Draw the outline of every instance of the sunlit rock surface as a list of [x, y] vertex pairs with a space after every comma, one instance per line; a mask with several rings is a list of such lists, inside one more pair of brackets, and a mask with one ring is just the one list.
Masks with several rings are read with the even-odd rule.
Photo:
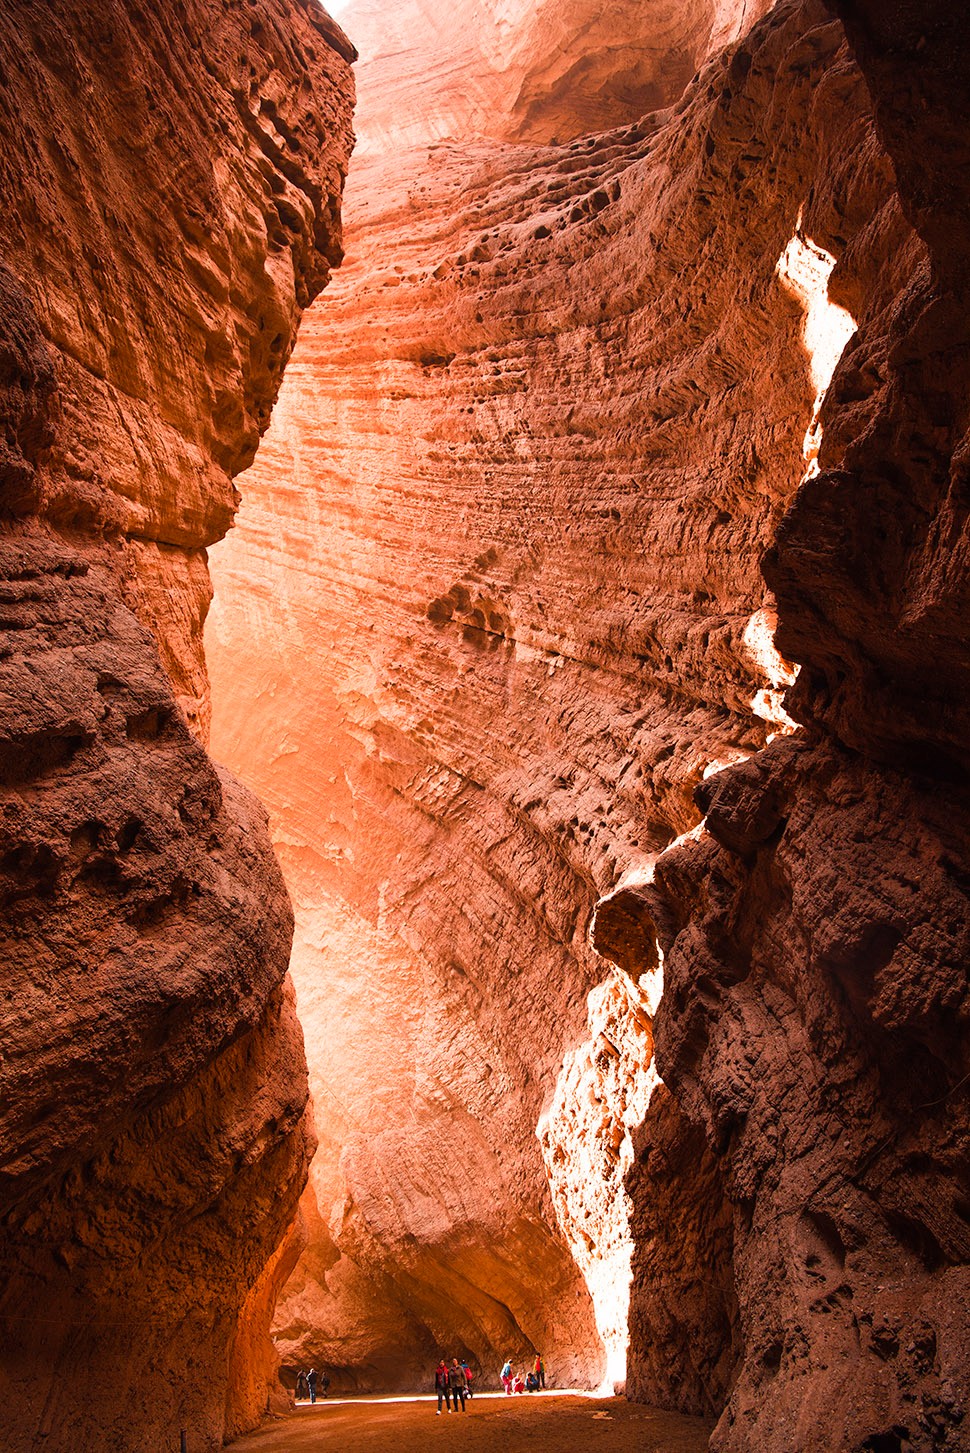
[[634, 1244], [630, 1221], [632, 1206], [624, 1183], [634, 1161], [633, 1134], [643, 1122], [659, 1082], [654, 1065], [649, 1014], [653, 1006], [639, 986], [618, 969], [590, 992], [588, 1000], [588, 1040], [566, 1055], [552, 1104], [540, 1121], [538, 1131], [556, 1215], [591, 1293], [598, 1328], [606, 1353], [606, 1385], [620, 1386], [626, 1383], [630, 1290]]
[[679, 100], [687, 83], [708, 57], [739, 36], [770, 8], [770, 0], [618, 0], [607, 8], [582, 0], [469, 0], [445, 6], [423, 0], [352, 0], [343, 17], [362, 56], [357, 71], [361, 105], [355, 121], [360, 151], [390, 153], [405, 147], [479, 135], [537, 142], [563, 141], [638, 118]]
[[[800, 483], [818, 387], [804, 341], [804, 304], [778, 271], [797, 227], [838, 260], [831, 287], [854, 318], [886, 307], [916, 256], [842, 31], [821, 5], [786, 3], [701, 71], [674, 109], [556, 146], [460, 136], [380, 153], [381, 91], [359, 121], [372, 143], [350, 176], [348, 262], [305, 326], [235, 530], [217, 555], [219, 589], [207, 640], [216, 692], [215, 748], [267, 801], [297, 916], [294, 964], [321, 1145], [312, 1175], [311, 1245], [285, 1295], [278, 1324], [288, 1362], [327, 1361], [347, 1383], [413, 1383], [441, 1345], [468, 1352], [492, 1379], [502, 1358], [541, 1346], [554, 1378], [599, 1382], [607, 1368], [589, 1294], [568, 1245], [622, 1171], [625, 1101], [605, 1094], [601, 1119], [552, 1110], [565, 1066], [593, 1063], [586, 997], [612, 974], [586, 939], [594, 903], [700, 820], [692, 792], [706, 774], [758, 751], [781, 728], [780, 693], [792, 672], [769, 647], [772, 614], [758, 562]], [[717, 1413], [745, 1348], [734, 1283], [732, 1204], [702, 1131], [666, 1093], [654, 1096], [627, 1178], [633, 1228], [630, 1381], [637, 1393]], [[610, 1261], [625, 1235], [621, 1220], [603, 1227], [585, 1271]], [[562, 1170], [551, 1191], [536, 1128], [560, 1123], [544, 1154]], [[599, 1180], [577, 1171], [598, 1140], [606, 1148]], [[686, 1241], [667, 1243], [661, 1203]]]
[[0, 16], [0, 174], [4, 203], [0, 219], [0, 574], [5, 632], [0, 659], [0, 731], [4, 980], [0, 1112], [0, 1443], [6, 1451], [174, 1448], [183, 1427], [195, 1449], [221, 1447], [223, 1432], [252, 1422], [265, 1405], [271, 1261], [293, 1219], [312, 1147], [302, 1042], [286, 972], [292, 917], [260, 805], [198, 743], [208, 715], [200, 633], [208, 594], [203, 548], [227, 529], [235, 503], [231, 477], [252, 460], [304, 307], [340, 256], [339, 195], [350, 142], [351, 47], [324, 14], [283, 0], [142, 10], [110, 1], [95, 7], [25, 0]]

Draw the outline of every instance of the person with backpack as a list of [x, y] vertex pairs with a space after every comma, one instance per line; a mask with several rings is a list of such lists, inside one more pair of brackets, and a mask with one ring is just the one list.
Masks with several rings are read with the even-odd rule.
[[507, 1395], [511, 1395], [512, 1391], [512, 1369], [510, 1359], [507, 1359], [502, 1368], [500, 1376], [503, 1386]]
[[457, 1411], [460, 1397], [462, 1413], [465, 1413], [465, 1402], [467, 1391], [467, 1383], [463, 1367], [459, 1364], [458, 1359], [454, 1358], [451, 1367], [448, 1372], [448, 1381], [455, 1412]]
[[446, 1412], [450, 1414], [451, 1410], [449, 1391], [449, 1370], [445, 1359], [441, 1358], [435, 1372], [435, 1388], [437, 1396], [437, 1415], [440, 1416], [442, 1399], [444, 1399]]
[[473, 1396], [472, 1382], [474, 1375], [467, 1361], [463, 1359], [461, 1363], [462, 1368], [465, 1374], [467, 1389], [467, 1396], [469, 1399]]

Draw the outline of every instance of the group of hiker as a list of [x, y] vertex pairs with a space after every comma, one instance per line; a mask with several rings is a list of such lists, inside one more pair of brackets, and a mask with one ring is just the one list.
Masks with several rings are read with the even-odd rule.
[[306, 1396], [312, 1404], [316, 1402], [318, 1384], [324, 1398], [327, 1397], [330, 1384], [330, 1379], [325, 1369], [319, 1376], [313, 1367], [305, 1371], [301, 1370], [298, 1374], [297, 1378], [296, 1397]]
[[[443, 1402], [446, 1412], [465, 1411], [466, 1400], [472, 1396], [472, 1382], [474, 1374], [466, 1361], [453, 1358], [450, 1367], [446, 1359], [442, 1357], [435, 1371], [435, 1390], [437, 1398], [437, 1416], [441, 1415]], [[545, 1389], [545, 1366], [540, 1352], [524, 1378], [513, 1370], [510, 1358], [505, 1361], [500, 1374], [502, 1385], [508, 1395]]]
[[[441, 1359], [435, 1371], [435, 1389], [437, 1397], [437, 1416], [441, 1414], [443, 1402], [446, 1412], [465, 1412], [466, 1402], [472, 1395], [473, 1372], [467, 1361], [454, 1357], [449, 1365], [445, 1358]], [[506, 1395], [536, 1391], [546, 1387], [544, 1362], [540, 1352], [536, 1357], [533, 1365], [524, 1378], [520, 1372], [514, 1372], [510, 1358], [506, 1360], [499, 1375]], [[330, 1379], [326, 1371], [319, 1374], [314, 1368], [298, 1372], [296, 1398], [307, 1397], [311, 1404], [316, 1403], [318, 1388], [325, 1399], [328, 1394]]]
[[507, 1395], [526, 1392], [534, 1392], [545, 1388], [545, 1367], [541, 1353], [537, 1353], [532, 1369], [527, 1372], [524, 1380], [520, 1372], [514, 1372], [510, 1359], [507, 1359], [501, 1370], [501, 1381]]

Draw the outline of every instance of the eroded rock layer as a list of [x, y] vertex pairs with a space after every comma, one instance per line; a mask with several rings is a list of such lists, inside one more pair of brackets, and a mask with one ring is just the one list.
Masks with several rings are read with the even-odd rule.
[[235, 503], [232, 476], [252, 460], [304, 307], [340, 256], [339, 197], [350, 142], [351, 46], [321, 11], [298, 3], [186, 4], [163, 14], [115, 3], [84, 7], [45, 1], [8, 7], [0, 19], [0, 172], [4, 201], [0, 225], [0, 581], [4, 634], [0, 655], [0, 773], [4, 975], [0, 1133], [0, 1440], [6, 1450], [174, 1447], [183, 1428], [196, 1448], [220, 1447], [224, 1431], [252, 1422], [266, 1402], [265, 1372], [253, 1358], [274, 1252], [292, 1223], [312, 1147], [302, 1042], [286, 974], [292, 915], [259, 804], [198, 743], [208, 715], [200, 631], [209, 595], [203, 548], [227, 529]]
[[[879, 317], [920, 264], [920, 246], [897, 207], [890, 166], [872, 131], [867, 94], [840, 27], [820, 4], [789, 1], [704, 67], [673, 110], [560, 145], [455, 140], [363, 157], [351, 179], [349, 257], [338, 281], [308, 319], [236, 530], [221, 550], [209, 650], [217, 691], [216, 748], [266, 799], [298, 916], [294, 962], [321, 1144], [312, 1177], [311, 1246], [285, 1296], [278, 1328], [291, 1361], [325, 1360], [356, 1381], [413, 1380], [442, 1341], [494, 1372], [502, 1357], [541, 1347], [554, 1376], [598, 1379], [605, 1367], [589, 1299], [562, 1242], [600, 1287], [602, 1263], [622, 1264], [628, 1225], [588, 1234], [630, 1148], [612, 1052], [590, 1035], [607, 969], [587, 943], [592, 906], [626, 880], [649, 884], [659, 853], [701, 818], [692, 794], [702, 777], [761, 749], [780, 717], [760, 558], [798, 487], [817, 385], [803, 341], [804, 309], [775, 266], [798, 228], [838, 259], [830, 291], [857, 318]], [[627, 1181], [633, 1259], [631, 1385], [638, 1394], [709, 1412], [721, 1408], [747, 1344], [731, 1190], [700, 1108], [654, 1094]], [[273, 649], [253, 664], [245, 646], [258, 627]], [[646, 966], [622, 953], [615, 961], [635, 980]]]

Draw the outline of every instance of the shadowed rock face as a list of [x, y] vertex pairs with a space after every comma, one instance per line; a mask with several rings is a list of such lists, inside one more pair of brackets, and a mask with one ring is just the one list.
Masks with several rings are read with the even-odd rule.
[[698, 796], [707, 832], [662, 860], [651, 910], [666, 954], [666, 992], [656, 1026], [658, 1064], [690, 1119], [704, 1125], [734, 1209], [735, 1276], [745, 1357], [712, 1448], [955, 1449], [967, 1448], [967, 1369], [970, 1359], [966, 968], [970, 919], [966, 798], [966, 466], [968, 350], [965, 258], [970, 200], [963, 119], [970, 64], [963, 27], [946, 6], [839, 6], [874, 99], [877, 130], [892, 157], [903, 209], [921, 240], [875, 279], [858, 333], [839, 364], [824, 406], [820, 473], [802, 485], [764, 563], [779, 604], [778, 644], [803, 669], [785, 704], [806, 730], [709, 781]]
[[[711, 60], [672, 111], [559, 146], [459, 140], [364, 158], [352, 181], [348, 264], [306, 326], [240, 520], [218, 563], [227, 594], [212, 617], [211, 658], [219, 690], [218, 749], [268, 801], [298, 917], [294, 963], [322, 1145], [311, 1177], [310, 1248], [285, 1296], [278, 1325], [291, 1362], [324, 1359], [361, 1381], [415, 1380], [427, 1351], [443, 1341], [494, 1371], [503, 1356], [540, 1345], [555, 1376], [597, 1377], [603, 1367], [587, 1302], [557, 1232], [549, 1192], [579, 1261], [600, 1262], [620, 1244], [617, 1226], [575, 1247], [627, 1155], [633, 1266], [629, 1383], [636, 1395], [716, 1413], [735, 1387], [719, 1436], [725, 1448], [827, 1446], [892, 1434], [905, 1377], [925, 1380], [923, 1410], [950, 1397], [953, 1335], [936, 1365], [911, 1329], [908, 1373], [855, 1351], [887, 1312], [884, 1271], [913, 1253], [894, 1211], [868, 1210], [853, 1234], [818, 1187], [840, 1145], [865, 1180], [902, 1064], [869, 1040], [867, 988], [841, 984], [845, 965], [860, 955], [873, 986], [901, 943], [905, 859], [939, 824], [903, 771], [855, 815], [870, 770], [846, 755], [868, 728], [819, 744], [824, 710], [798, 706], [813, 732], [765, 748], [764, 671], [745, 639], [768, 599], [759, 560], [785, 603], [779, 642], [805, 666], [792, 701], [818, 690], [806, 639], [827, 663], [854, 638], [799, 628], [801, 600], [820, 601], [842, 514], [825, 514], [834, 460], [862, 437], [898, 331], [927, 266], [927, 232], [902, 213], [863, 82], [839, 24], [819, 5], [780, 4], [735, 48]], [[636, 879], [620, 938], [599, 945], [630, 979], [631, 1015], [641, 1015], [655, 927], [667, 956], [657, 1059], [667, 1085], [635, 1128], [614, 1088], [616, 1055], [591, 1037], [586, 998], [607, 973], [586, 939], [593, 906]], [[799, 488], [815, 389], [801, 339], [802, 313], [774, 270], [800, 215], [803, 232], [838, 258], [829, 293], [860, 321], [826, 405], [821, 475]], [[941, 867], [908, 922], [957, 906]], [[274, 647], [239, 691], [239, 665], [257, 623]], [[600, 1181], [578, 1173], [572, 1129], [601, 1151]], [[656, 860], [716, 800], [712, 830]], [[958, 944], [940, 977], [941, 1006], [957, 995]], [[864, 523], [843, 587], [860, 591]], [[903, 820], [881, 848], [862, 848], [891, 822], [894, 803]], [[946, 1246], [955, 1247], [961, 1211], [950, 1200]]]
[[692, 849], [675, 849], [657, 870], [666, 961], [666, 990], [657, 1025], [657, 1059], [690, 1119], [703, 1124], [734, 1209], [734, 1265], [744, 1359], [713, 1447], [742, 1450], [752, 1445], [861, 1449], [897, 1427], [916, 1448], [963, 1448], [962, 1407], [967, 1346], [965, 1109], [951, 1091], [966, 1071], [963, 999], [968, 916], [962, 827], [934, 792], [832, 746], [778, 742], [753, 762], [711, 780], [706, 834]]
[[204, 547], [228, 528], [235, 502], [231, 477], [253, 458], [303, 308], [340, 257], [339, 198], [349, 144], [350, 45], [323, 13], [298, 4], [182, 5], [176, 17], [112, 3], [85, 8], [47, 2], [9, 7], [0, 23], [2, 215], [0, 219], [0, 590], [5, 638], [0, 653], [0, 882], [4, 970], [0, 1131], [0, 1442], [9, 1450], [175, 1447], [182, 1427], [197, 1448], [220, 1447], [224, 1433], [252, 1423], [266, 1403], [265, 1340], [275, 1251], [293, 1220], [311, 1148], [302, 1042], [286, 973], [292, 918], [260, 806], [198, 744], [208, 714], [200, 632], [208, 597]]

